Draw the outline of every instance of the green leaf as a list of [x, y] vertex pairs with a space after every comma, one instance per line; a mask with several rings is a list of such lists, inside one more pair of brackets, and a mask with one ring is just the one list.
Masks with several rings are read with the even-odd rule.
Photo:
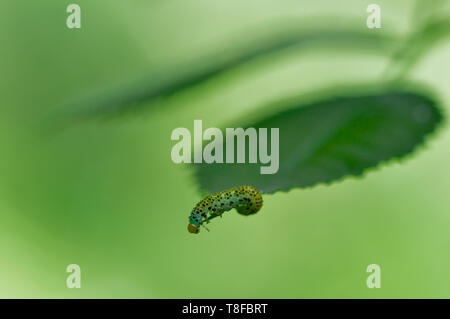
[[76, 103], [72, 103], [65, 107], [66, 111], [74, 117], [83, 117], [100, 116], [121, 113], [125, 111], [135, 111], [144, 106], [149, 107], [152, 103], [144, 103], [168, 96], [206, 81], [218, 75], [240, 66], [250, 61], [291, 48], [299, 48], [324, 45], [333, 47], [338, 46], [375, 50], [384, 54], [389, 54], [395, 44], [392, 38], [378, 33], [352, 30], [319, 30], [307, 31], [301, 30], [285, 31], [259, 40], [249, 41], [243, 45], [238, 45], [228, 48], [224, 48], [216, 54], [202, 57], [195, 61], [187, 61], [182, 65], [174, 66], [170, 69], [159, 72], [155, 74], [151, 74], [145, 79], [95, 94]]
[[[239, 164], [235, 163], [221, 164], [193, 164], [196, 177], [202, 189], [209, 192], [214, 192], [241, 185], [251, 185], [264, 192], [271, 193], [281, 190], [285, 191], [295, 187], [308, 187], [320, 183], [328, 183], [350, 175], [360, 175], [369, 168], [377, 166], [380, 162], [403, 157], [424, 141], [425, 136], [435, 130], [436, 126], [442, 120], [442, 116], [432, 100], [426, 96], [401, 90], [394, 90], [373, 94], [353, 96], [347, 95], [305, 105], [300, 101], [290, 101], [288, 110], [241, 127], [268, 128], [279, 128], [279, 171], [272, 175], [260, 175], [260, 167], [268, 164]], [[267, 142], [270, 148], [270, 137]]]

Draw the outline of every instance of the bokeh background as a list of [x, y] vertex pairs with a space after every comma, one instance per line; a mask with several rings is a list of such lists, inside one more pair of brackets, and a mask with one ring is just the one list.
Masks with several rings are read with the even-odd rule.
[[[68, 101], [112, 87], [120, 87], [153, 73], [176, 72], [176, 67], [234, 47], [288, 25], [335, 28], [343, 23], [366, 32], [367, 6], [374, 1], [357, 0], [333, 1], [266, 0], [250, 1], [227, 0], [167, 1], [76, 0], [82, 11], [82, 29], [70, 31], [66, 26], [68, 0], [0, 0], [0, 298], [395, 298], [450, 298], [450, 198], [447, 193], [450, 188], [450, 132], [446, 124], [411, 156], [399, 162], [391, 162], [367, 173], [363, 178], [347, 178], [331, 185], [266, 195], [262, 212], [247, 219], [233, 212], [211, 223], [211, 232], [193, 236], [186, 231], [187, 216], [201, 195], [190, 170], [171, 161], [171, 131], [177, 127], [192, 127], [194, 119], [203, 119], [206, 127], [223, 125], [259, 108], [268, 101], [335, 85], [379, 81], [385, 76], [391, 58], [379, 50], [348, 46], [292, 48], [223, 73], [202, 84], [147, 104], [144, 112], [106, 119], [79, 121], [61, 130], [55, 116]], [[407, 75], [409, 80], [426, 84], [438, 97], [445, 114], [450, 107], [450, 40], [436, 44]], [[382, 29], [371, 30], [406, 38], [422, 19], [414, 13], [417, 0], [378, 1], [382, 9]], [[81, 265], [82, 289], [66, 289], [67, 264]], [[366, 266], [373, 263], [381, 265], [381, 289], [367, 289]], [[435, 14], [446, 17], [450, 12], [450, 3], [443, 1]]]

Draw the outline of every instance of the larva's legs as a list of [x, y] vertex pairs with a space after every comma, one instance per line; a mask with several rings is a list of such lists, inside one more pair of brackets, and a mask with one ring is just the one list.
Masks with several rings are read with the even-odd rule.
[[216, 216], [220, 216], [221, 218], [223, 211], [219, 211], [217, 210], [213, 212], [212, 211], [210, 215], [212, 216], [210, 217]]

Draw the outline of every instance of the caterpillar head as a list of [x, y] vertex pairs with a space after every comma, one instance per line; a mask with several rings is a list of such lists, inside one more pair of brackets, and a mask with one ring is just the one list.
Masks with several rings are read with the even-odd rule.
[[188, 231], [195, 234], [199, 233], [200, 229], [200, 226], [202, 222], [202, 220], [201, 216], [197, 215], [196, 215], [193, 213], [192, 212], [189, 218]]
[[189, 223], [188, 226], [188, 231], [191, 233], [198, 234], [200, 230], [199, 227], [192, 223]]

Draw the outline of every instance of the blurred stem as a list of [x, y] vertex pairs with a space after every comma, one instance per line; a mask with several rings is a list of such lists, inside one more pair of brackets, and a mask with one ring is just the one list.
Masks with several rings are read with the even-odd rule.
[[420, 60], [437, 43], [450, 34], [450, 18], [436, 19], [434, 14], [436, 9], [443, 2], [440, 0], [418, 0], [413, 11], [411, 24], [419, 24], [419, 28], [413, 32], [406, 40], [404, 44], [400, 48], [393, 56], [385, 72], [388, 78], [392, 81], [399, 81], [406, 77], [408, 73]]
[[410, 24], [420, 27], [416, 29], [421, 29], [425, 27], [429, 22], [433, 20], [436, 10], [436, 8], [442, 4], [444, 0], [416, 0], [411, 17]]

